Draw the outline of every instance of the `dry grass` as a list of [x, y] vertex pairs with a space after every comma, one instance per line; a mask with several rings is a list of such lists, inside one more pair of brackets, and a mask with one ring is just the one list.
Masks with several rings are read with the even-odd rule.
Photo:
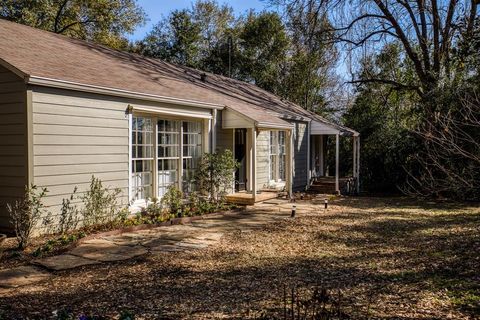
[[341, 294], [343, 310], [352, 318], [445, 319], [472, 319], [480, 315], [480, 211], [477, 205], [446, 203], [425, 203], [398, 198], [349, 198], [334, 201], [327, 212], [323, 211], [323, 204], [313, 205], [309, 202], [297, 203], [297, 218], [269, 225], [263, 230], [246, 233], [235, 232], [226, 236], [217, 244], [204, 250], [181, 253], [166, 253], [159, 256], [147, 256], [127, 262], [87, 267], [71, 271], [59, 272], [48, 282], [32, 287], [7, 291], [0, 295], [0, 306], [5, 318], [49, 316], [54, 310], [69, 309], [75, 312], [110, 316], [122, 310], [131, 310], [140, 318], [253, 318], [265, 309], [272, 314], [281, 310], [284, 286], [294, 286], [302, 289], [320, 286]]

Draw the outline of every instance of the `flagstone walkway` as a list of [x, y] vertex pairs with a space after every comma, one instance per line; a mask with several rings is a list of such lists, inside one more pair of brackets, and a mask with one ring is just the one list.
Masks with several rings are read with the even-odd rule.
[[180, 252], [205, 248], [219, 241], [224, 234], [235, 231], [248, 232], [262, 228], [266, 224], [285, 219], [290, 216], [290, 205], [287, 201], [273, 200], [271, 202], [257, 205], [246, 211], [234, 214], [219, 215], [195, 221], [185, 224], [166, 226], [160, 226], [152, 229], [121, 233], [116, 235], [102, 236], [82, 242], [76, 247], [65, 254], [34, 260], [35, 266], [23, 266], [10, 269], [0, 270], [0, 287], [11, 288], [33, 284], [45, 280], [55, 275], [48, 271], [58, 271], [76, 268], [83, 266], [131, 259], [143, 255], [150, 254], [155, 255], [170, 252]]

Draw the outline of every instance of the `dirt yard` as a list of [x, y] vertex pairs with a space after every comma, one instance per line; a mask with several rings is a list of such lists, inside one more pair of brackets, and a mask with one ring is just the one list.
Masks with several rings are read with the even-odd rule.
[[[272, 316], [282, 314], [284, 291], [294, 287], [302, 291], [323, 287], [340, 299], [343, 313], [349, 318], [414, 319], [480, 319], [480, 210], [477, 204], [436, 203], [412, 201], [400, 198], [347, 198], [332, 201], [327, 211], [323, 210], [323, 203], [297, 202], [297, 217], [271, 223], [262, 229], [249, 232], [233, 231], [208, 248], [186, 252], [167, 252], [155, 255], [146, 255], [126, 262], [108, 263], [55, 273], [48, 281], [32, 286], [0, 291], [0, 319], [52, 318], [66, 310], [75, 315], [97, 315], [112, 317], [127, 309], [138, 319], [190, 318], [258, 318], [263, 311]], [[288, 211], [290, 206], [263, 205], [253, 210]]]

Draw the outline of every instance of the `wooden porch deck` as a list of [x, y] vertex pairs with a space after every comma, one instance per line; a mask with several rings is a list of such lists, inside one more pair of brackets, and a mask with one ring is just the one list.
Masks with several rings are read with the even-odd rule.
[[240, 205], [252, 205], [256, 203], [277, 198], [283, 192], [275, 191], [262, 191], [256, 194], [255, 201], [253, 198], [253, 194], [245, 191], [240, 191], [226, 196], [226, 199], [228, 202]]

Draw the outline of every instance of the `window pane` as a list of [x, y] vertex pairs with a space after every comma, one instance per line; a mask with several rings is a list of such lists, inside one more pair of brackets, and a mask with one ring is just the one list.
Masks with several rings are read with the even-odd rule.
[[138, 117], [133, 117], [132, 122], [132, 134], [131, 138], [132, 144], [132, 197], [135, 201], [141, 199], [145, 200], [152, 197], [152, 172], [153, 152], [152, 129], [151, 125], [152, 121], [150, 118]]

